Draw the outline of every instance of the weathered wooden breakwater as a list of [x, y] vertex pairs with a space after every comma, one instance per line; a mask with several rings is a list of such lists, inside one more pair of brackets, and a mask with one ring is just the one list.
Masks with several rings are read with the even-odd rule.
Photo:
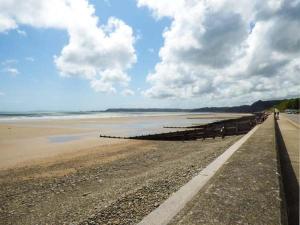
[[[146, 140], [154, 140], [177, 141], [194, 140], [201, 139], [221, 137], [236, 135], [246, 134], [250, 130], [257, 124], [263, 122], [267, 118], [267, 114], [263, 113], [256, 113], [249, 116], [245, 116], [238, 118], [219, 121], [208, 124], [202, 125], [183, 127], [179, 127], [187, 130], [163, 133], [144, 135], [125, 137], [102, 135], [100, 133], [100, 137], [105, 138], [131, 139]], [[178, 127], [167, 127], [170, 128], [180, 128]]]

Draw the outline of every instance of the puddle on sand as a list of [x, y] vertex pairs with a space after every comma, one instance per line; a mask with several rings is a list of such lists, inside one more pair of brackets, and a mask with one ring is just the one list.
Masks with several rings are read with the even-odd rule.
[[48, 141], [52, 143], [63, 143], [72, 141], [81, 139], [82, 136], [80, 135], [62, 135], [64, 136], [60, 135], [62, 136], [52, 136], [48, 137]]

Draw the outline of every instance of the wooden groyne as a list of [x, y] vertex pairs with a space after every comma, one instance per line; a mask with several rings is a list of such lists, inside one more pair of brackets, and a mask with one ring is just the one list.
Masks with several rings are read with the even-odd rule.
[[239, 118], [220, 121], [214, 122], [209, 124], [193, 126], [185, 127], [179, 127], [184, 128], [189, 130], [177, 131], [163, 133], [144, 135], [135, 136], [127, 137], [114, 136], [104, 135], [100, 135], [100, 137], [105, 138], [131, 139], [144, 140], [154, 140], [177, 141], [194, 140], [201, 139], [221, 137], [236, 135], [246, 134], [250, 130], [257, 124], [263, 122], [268, 116], [264, 113], [257, 113], [250, 116], [246, 116]]

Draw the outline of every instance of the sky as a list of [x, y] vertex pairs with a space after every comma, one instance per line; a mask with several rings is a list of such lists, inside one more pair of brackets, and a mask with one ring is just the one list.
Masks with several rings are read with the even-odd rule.
[[0, 111], [65, 110], [100, 110], [119, 107], [151, 107], [194, 108], [210, 106], [228, 106], [252, 103], [258, 100], [279, 99], [299, 96], [300, 90], [300, 0], [294, 0], [171, 0], [29, 0], [25, 1], [11, 0], [0, 0]]

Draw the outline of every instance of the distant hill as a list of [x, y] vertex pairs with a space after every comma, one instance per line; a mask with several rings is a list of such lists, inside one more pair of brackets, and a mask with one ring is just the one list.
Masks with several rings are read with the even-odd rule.
[[[229, 107], [208, 107], [191, 109], [169, 108], [115, 108], [107, 109], [106, 112], [217, 112], [238, 113], [250, 113], [263, 111], [268, 110], [274, 106], [278, 106], [278, 108], [283, 106], [279, 104], [287, 105], [291, 105], [295, 104], [293, 99], [289, 100], [275, 100], [263, 101], [261, 100], [257, 101], [250, 105], [245, 105]], [[298, 108], [299, 106], [299, 98], [298, 100]], [[287, 103], [282, 103], [282, 102], [286, 102]]]
[[296, 98], [294, 99], [287, 99], [283, 100], [279, 103], [274, 106], [276, 108], [280, 111], [283, 111], [287, 109], [292, 109], [299, 110], [300, 100], [300, 98]]
[[242, 113], [249, 113], [263, 111], [268, 109], [272, 107], [277, 104], [278, 104], [283, 100], [276, 100], [264, 101], [260, 100], [256, 102], [255, 102], [251, 105], [245, 105], [229, 107], [210, 107], [195, 109], [190, 110], [193, 112], [223, 112]]
[[226, 107], [208, 107], [192, 109], [191, 108], [190, 112], [238, 112], [236, 113], [250, 112], [251, 110], [250, 106], [248, 105], [241, 105], [243, 106]]
[[171, 108], [110, 108], [104, 111], [107, 112], [188, 112], [191, 110], [187, 109]]

